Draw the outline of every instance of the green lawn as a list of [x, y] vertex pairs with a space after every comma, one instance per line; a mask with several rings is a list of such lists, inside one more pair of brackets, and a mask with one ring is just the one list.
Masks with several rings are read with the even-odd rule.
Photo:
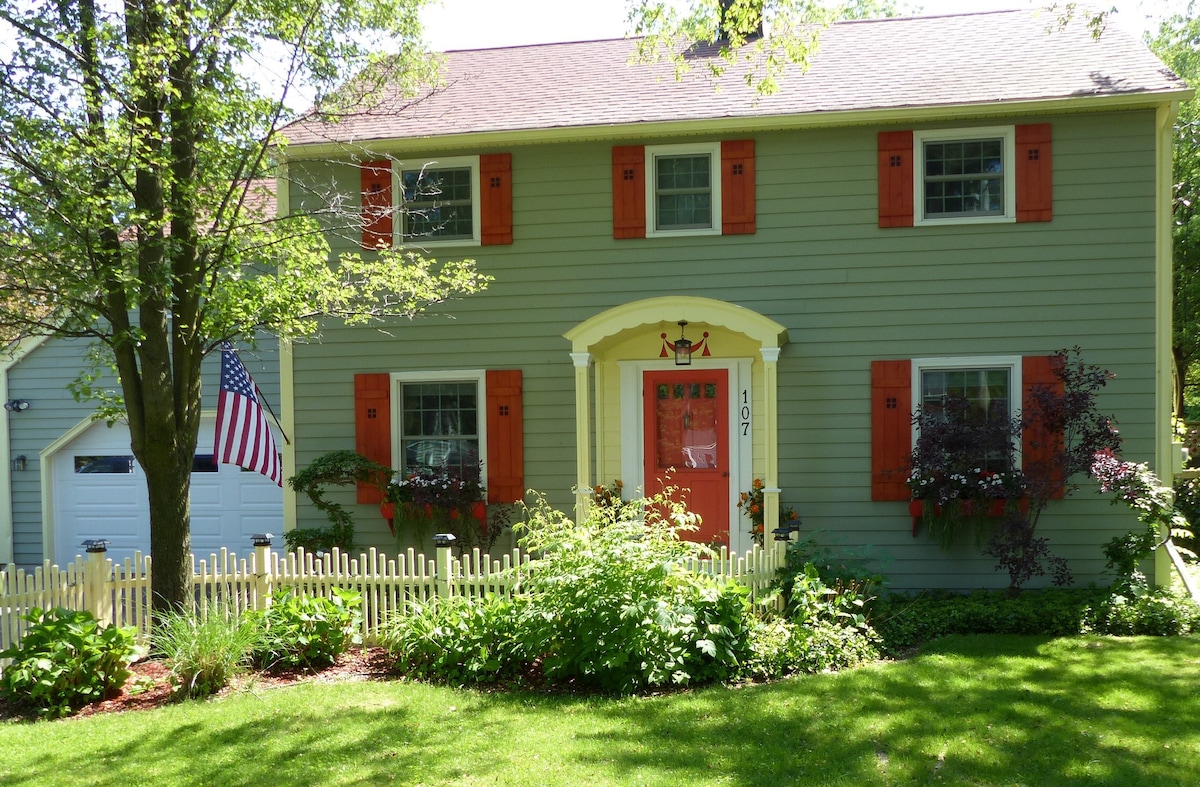
[[1200, 776], [1200, 638], [1045, 638], [980, 636], [944, 638], [910, 660], [838, 674], [801, 677], [766, 686], [709, 689], [646, 699], [575, 698], [524, 693], [488, 694], [401, 683], [310, 684], [170, 707], [162, 710], [47, 723], [0, 724], [0, 785], [206, 785], [347, 785], [351, 784], [502, 785], [714, 784], [773, 785], [969, 784], [983, 785], [1197, 785]]

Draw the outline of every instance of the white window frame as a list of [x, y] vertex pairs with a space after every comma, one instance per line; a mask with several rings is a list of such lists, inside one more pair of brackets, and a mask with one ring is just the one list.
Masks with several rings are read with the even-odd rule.
[[398, 472], [405, 472], [404, 457], [402, 450], [403, 416], [402, 385], [407, 384], [454, 382], [474, 382], [476, 386], [478, 411], [477, 418], [480, 470], [480, 483], [485, 489], [487, 485], [487, 428], [486, 371], [481, 369], [471, 370], [390, 372], [392, 422], [393, 426], [391, 435], [393, 464]]
[[[988, 127], [924, 130], [914, 132], [913, 149], [914, 173], [914, 226], [1001, 223], [1013, 223], [1016, 219], [1015, 132], [1015, 126], [993, 126]], [[968, 141], [1000, 138], [1002, 143], [1002, 168], [1004, 195], [1004, 215], [980, 216], [965, 215], [925, 218], [925, 142]]]
[[[721, 203], [722, 199], [721, 180], [721, 147], [719, 142], [649, 146], [645, 147], [646, 221], [646, 237], [667, 237], [720, 235], [722, 230]], [[658, 222], [656, 192], [657, 157], [678, 156], [696, 156], [709, 155], [711, 177], [710, 182], [712, 211], [711, 215], [712, 227], [706, 228], [657, 229]]]
[[[409, 165], [399, 161], [392, 168], [393, 186], [393, 206], [397, 219], [394, 223], [394, 247], [409, 246], [428, 248], [481, 245], [481, 208], [480, 161], [479, 156], [460, 156], [454, 157], [433, 158], [418, 165]], [[470, 168], [471, 182], [472, 238], [442, 239], [427, 237], [406, 237], [404, 233], [406, 216], [402, 173], [423, 170], [430, 171]]]
[[[921, 382], [922, 372], [927, 371], [971, 369], [977, 370], [996, 369], [1007, 369], [1009, 373], [1010, 388], [1009, 395], [1009, 419], [1015, 418], [1021, 415], [1021, 404], [1023, 399], [1022, 356], [979, 356], [915, 358], [911, 360], [911, 399], [916, 409], [923, 401]], [[912, 427], [911, 444], [914, 448], [919, 434], [919, 427], [914, 423]], [[1020, 443], [1015, 448], [1020, 459]]]

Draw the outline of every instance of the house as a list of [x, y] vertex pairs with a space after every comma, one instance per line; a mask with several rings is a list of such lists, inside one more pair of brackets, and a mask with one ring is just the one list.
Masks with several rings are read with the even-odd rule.
[[[449, 304], [447, 312], [377, 329], [328, 324], [319, 343], [291, 346], [281, 358], [281, 391], [295, 444], [285, 459], [290, 473], [328, 451], [351, 448], [402, 469], [435, 447], [482, 463], [493, 503], [535, 487], [564, 509], [582, 503], [590, 486], [622, 478], [627, 490], [657, 487], [670, 468], [704, 521], [699, 536], [749, 548], [748, 522], [735, 503], [760, 478], [769, 522], [781, 505], [798, 509], [805, 538], [870, 555], [896, 588], [973, 588], [1007, 583], [972, 543], [945, 550], [911, 530], [902, 464], [912, 443], [911, 409], [951, 380], [1013, 414], [1049, 353], [1079, 344], [1087, 360], [1117, 373], [1099, 403], [1121, 423], [1125, 455], [1170, 475], [1171, 140], [1176, 105], [1192, 93], [1143, 46], [1115, 28], [1096, 39], [1080, 24], [1057, 32], [1029, 11], [837, 23], [823, 32], [809, 71], [788, 70], [776, 95], [758, 96], [733, 72], [716, 85], [702, 67], [712, 51], [695, 48], [692, 73], [677, 82], [669, 65], [630, 65], [633, 41], [607, 40], [447, 53], [443, 85], [410, 100], [393, 93], [341, 118], [307, 115], [288, 129], [277, 194], [285, 211], [318, 211], [329, 187], [362, 209], [360, 227], [327, 225], [333, 251], [372, 254], [379, 244], [406, 244], [444, 259], [473, 258], [494, 281], [485, 293]], [[1131, 514], [1086, 490], [1051, 506], [1038, 527], [1083, 583], [1103, 578], [1101, 543], [1135, 525]], [[395, 546], [366, 489], [342, 497], [358, 513], [360, 543]], [[319, 526], [320, 513], [287, 496], [287, 525]]]
[[[75, 401], [69, 386], [88, 366], [87, 340], [40, 337], [17, 342], [0, 351], [0, 398], [6, 405], [0, 422], [0, 500], [0, 564], [14, 563], [27, 568], [41, 565], [44, 559], [64, 565], [83, 552], [84, 539], [108, 539], [108, 556], [119, 561], [139, 551], [149, 554], [149, 513], [144, 472], [132, 457], [128, 425], [94, 420], [96, 403]], [[220, 357], [206, 358], [202, 369], [203, 411], [192, 480], [192, 551], [202, 559], [226, 546], [241, 553], [249, 550], [251, 533], [282, 531], [282, 490], [264, 476], [214, 462], [213, 449]], [[244, 348], [239, 356], [268, 401], [278, 403], [278, 350], [273, 341], [252, 349]], [[115, 380], [103, 377], [93, 383], [96, 388], [117, 388]]]

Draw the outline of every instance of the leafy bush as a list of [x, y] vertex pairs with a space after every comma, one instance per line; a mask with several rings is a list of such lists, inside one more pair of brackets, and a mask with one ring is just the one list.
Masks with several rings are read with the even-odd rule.
[[176, 696], [182, 698], [198, 698], [216, 693], [250, 665], [252, 652], [258, 644], [259, 630], [252, 620], [238, 617], [235, 610], [217, 607], [203, 621], [188, 612], [167, 612], [155, 626], [153, 637], [154, 650], [166, 661]]
[[1013, 597], [1006, 591], [977, 591], [964, 595], [945, 592], [926, 593], [915, 597], [896, 595], [875, 603], [870, 621], [881, 638], [885, 652], [895, 654], [932, 639], [950, 634], [992, 633], [1067, 636], [1082, 633], [1089, 610], [1107, 598], [1107, 591], [1091, 589], [1043, 589]]
[[751, 630], [749, 654], [741, 673], [743, 677], [759, 680], [778, 678], [789, 674], [834, 671], [854, 667], [879, 658], [878, 639], [870, 629], [862, 629], [821, 620], [805, 625], [782, 619], [764, 619], [757, 622]]
[[1200, 609], [1189, 597], [1164, 588], [1148, 588], [1135, 584], [1124, 587], [1120, 592], [1115, 592], [1092, 608], [1086, 617], [1084, 629], [1095, 633], [1115, 635], [1140, 635], [1165, 636], [1189, 634], [1200, 630]]
[[130, 675], [129, 667], [137, 653], [134, 628], [102, 627], [90, 613], [59, 608], [44, 610], [35, 608], [22, 618], [32, 624], [19, 644], [0, 652], [0, 658], [13, 660], [0, 677], [0, 695], [17, 707], [29, 710], [39, 716], [54, 718], [61, 717], [86, 704], [100, 700], [121, 688]]
[[267, 668], [292, 667], [314, 668], [331, 665], [351, 644], [361, 643], [361, 616], [362, 598], [359, 592], [333, 588], [329, 597], [301, 595], [286, 588], [274, 592], [268, 609], [253, 616], [260, 631], [260, 640], [254, 652], [254, 661]]
[[688, 571], [684, 559], [701, 555], [702, 547], [679, 539], [680, 530], [694, 529], [694, 516], [667, 493], [645, 500], [592, 509], [588, 520], [577, 525], [538, 497], [527, 510], [527, 521], [517, 524], [523, 547], [537, 556], [522, 587], [530, 599], [526, 623], [531, 649], [539, 655], [546, 678], [625, 693], [666, 684], [685, 684], [731, 677], [747, 655], [750, 622], [747, 590], [742, 586]]
[[950, 634], [1013, 634], [1055, 636], [1072, 636], [1084, 633], [1119, 635], [1163, 635], [1186, 634], [1200, 630], [1200, 609], [1188, 598], [1163, 588], [1147, 588], [1135, 585], [1101, 589], [1043, 589], [1012, 597], [1004, 591], [978, 591], [965, 595], [946, 593], [927, 593], [915, 597], [897, 596], [875, 603], [870, 621], [881, 637], [885, 653], [895, 654], [935, 638]]
[[489, 684], [514, 679], [531, 656], [521, 635], [519, 603], [492, 594], [482, 598], [470, 599], [463, 597], [436, 599], [424, 604], [415, 604], [392, 620], [383, 635], [383, 644], [395, 659], [397, 668], [403, 672], [418, 678], [457, 685]]

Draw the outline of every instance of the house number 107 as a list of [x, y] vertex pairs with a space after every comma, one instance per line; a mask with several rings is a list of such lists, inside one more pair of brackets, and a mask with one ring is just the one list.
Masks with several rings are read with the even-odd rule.
[[751, 411], [749, 402], [748, 389], [743, 389], [741, 393], [740, 412], [740, 423], [742, 436], [748, 436], [751, 420]]

